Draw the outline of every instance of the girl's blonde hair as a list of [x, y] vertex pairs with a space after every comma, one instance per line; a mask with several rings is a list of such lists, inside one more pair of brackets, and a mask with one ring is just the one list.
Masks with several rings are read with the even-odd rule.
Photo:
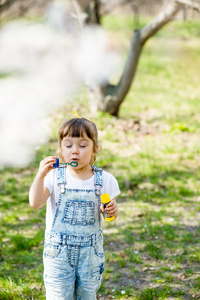
[[96, 125], [92, 122], [87, 119], [83, 118], [73, 118], [63, 123], [59, 130], [59, 144], [61, 147], [61, 143], [64, 137], [68, 136], [73, 137], [83, 137], [85, 133], [87, 137], [92, 140], [93, 144], [93, 150], [95, 154], [91, 157], [90, 164], [94, 164], [96, 160], [96, 154], [98, 149], [99, 152], [100, 148], [100, 144], [98, 140], [98, 133]]

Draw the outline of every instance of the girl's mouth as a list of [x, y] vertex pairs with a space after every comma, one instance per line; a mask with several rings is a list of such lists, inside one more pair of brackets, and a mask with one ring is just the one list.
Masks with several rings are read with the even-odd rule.
[[77, 167], [78, 166], [78, 162], [74, 160], [73, 159], [70, 163], [71, 166], [73, 167]]

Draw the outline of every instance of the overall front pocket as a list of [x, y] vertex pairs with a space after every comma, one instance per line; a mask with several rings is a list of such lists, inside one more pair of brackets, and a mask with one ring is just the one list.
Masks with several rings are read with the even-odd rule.
[[65, 223], [72, 225], [76, 225], [83, 226], [93, 225], [95, 221], [95, 204], [91, 201], [86, 202], [84, 201], [78, 201], [72, 200], [74, 201], [67, 201], [65, 204], [65, 206], [64, 213], [62, 221]]

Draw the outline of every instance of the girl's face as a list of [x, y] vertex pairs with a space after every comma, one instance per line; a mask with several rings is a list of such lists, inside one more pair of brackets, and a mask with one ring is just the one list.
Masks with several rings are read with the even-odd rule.
[[62, 155], [66, 163], [71, 163], [69, 162], [75, 161], [79, 164], [78, 165], [75, 169], [79, 169], [81, 168], [88, 167], [90, 163], [91, 157], [91, 156], [95, 154], [93, 148], [93, 141], [87, 137], [84, 133], [83, 137], [74, 137], [68, 136], [64, 137], [62, 141], [60, 146]]

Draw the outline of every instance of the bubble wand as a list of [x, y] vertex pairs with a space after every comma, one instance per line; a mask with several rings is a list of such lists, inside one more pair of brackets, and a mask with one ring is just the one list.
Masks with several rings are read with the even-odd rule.
[[74, 161], [73, 161], [69, 163], [59, 163], [59, 158], [56, 158], [56, 163], [54, 164], [53, 165], [54, 168], [57, 168], [62, 167], [60, 168], [67, 167], [69, 165], [73, 167], [74, 167], [78, 166], [78, 162]]

